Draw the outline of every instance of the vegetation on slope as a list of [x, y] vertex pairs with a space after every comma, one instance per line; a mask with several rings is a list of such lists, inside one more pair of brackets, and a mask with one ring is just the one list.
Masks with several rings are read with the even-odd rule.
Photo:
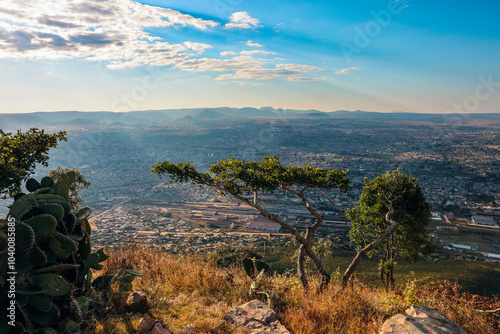
[[[185, 255], [177, 258], [170, 254], [141, 248], [110, 252], [110, 257], [98, 275], [115, 272], [118, 267], [140, 271], [145, 275], [133, 282], [134, 290], [146, 292], [149, 301], [150, 309], [133, 312], [127, 308], [125, 301], [126, 295], [114, 291], [107, 311], [95, 316], [87, 329], [86, 333], [130, 333], [136, 329], [140, 319], [147, 316], [165, 320], [167, 329], [174, 333], [181, 333], [188, 325], [192, 333], [243, 333], [241, 329], [224, 322], [224, 315], [234, 307], [250, 300], [248, 292], [251, 281], [239, 265], [229, 268], [218, 267], [214, 258], [204, 259], [197, 255]], [[374, 289], [356, 281], [347, 289], [340, 293], [340, 274], [332, 275], [332, 282], [322, 294], [315, 294], [313, 289], [305, 294], [297, 276], [285, 274], [265, 278], [261, 289], [269, 294], [272, 307], [283, 324], [294, 333], [376, 333], [385, 320], [395, 314], [402, 312], [412, 304], [422, 304], [436, 307], [451, 319], [461, 325], [469, 334], [500, 333], [499, 318], [495, 314], [479, 313], [475, 309], [492, 309], [500, 307], [500, 300], [470, 295], [461, 291], [460, 285], [441, 281], [430, 287], [417, 288], [414, 281], [410, 280], [405, 285], [388, 294], [382, 289]], [[319, 286], [319, 279], [311, 280], [311, 286]]]

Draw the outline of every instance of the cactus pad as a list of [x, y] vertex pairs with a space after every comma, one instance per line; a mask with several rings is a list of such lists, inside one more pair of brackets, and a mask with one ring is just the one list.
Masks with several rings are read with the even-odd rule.
[[245, 258], [242, 262], [244, 269], [248, 276], [253, 279], [255, 278], [255, 270], [254, 261], [251, 261], [253, 260], [249, 258]]
[[33, 178], [31, 178], [27, 180], [26, 185], [26, 189], [30, 192], [34, 192], [40, 188], [41, 187], [39, 182], [35, 179]]
[[57, 220], [51, 215], [47, 214], [43, 214], [31, 218], [23, 222], [31, 226], [37, 235], [44, 237], [51, 235], [55, 231], [57, 224]]
[[59, 195], [53, 194], [39, 194], [35, 196], [38, 205], [39, 204], [52, 203], [56, 203], [60, 205], [64, 208], [64, 214], [68, 214], [71, 210], [71, 208], [70, 204], [67, 199]]
[[49, 244], [50, 249], [53, 253], [58, 259], [65, 259], [69, 257], [73, 253], [77, 251], [77, 246], [75, 242], [70, 238], [58, 232], [54, 232], [50, 237]]
[[36, 308], [41, 311], [47, 312], [51, 309], [53, 304], [52, 302], [52, 298], [49, 296], [45, 294], [31, 294], [27, 296], [28, 300], [28, 303]]
[[35, 244], [31, 250], [29, 256], [30, 261], [33, 265], [34, 268], [39, 268], [45, 266], [47, 262], [47, 257], [44, 251], [43, 251], [39, 248], [37, 244]]
[[29, 317], [33, 320], [39, 324], [43, 326], [49, 327], [57, 325], [60, 318], [60, 311], [58, 307], [53, 304], [52, 303], [52, 307], [47, 311], [41, 311], [33, 307], [27, 308], [27, 312]]
[[69, 291], [69, 287], [68, 283], [65, 279], [58, 275], [54, 274], [43, 274], [39, 275], [34, 275], [29, 278], [30, 283], [37, 289], [46, 289], [46, 294], [53, 297], [57, 297], [66, 295]]
[[78, 214], [77, 212], [76, 216], [79, 222], [80, 221], [81, 221], [88, 218], [91, 212], [91, 209], [89, 207], [85, 207], [78, 211]]
[[46, 177], [43, 177], [40, 183], [40, 184], [42, 188], [49, 187], [49, 188], [53, 187], [54, 183], [53, 179], [49, 176], [44, 176]]
[[15, 236], [16, 240], [16, 244], [19, 246], [27, 253], [31, 250], [35, 241], [35, 235], [33, 229], [28, 225], [22, 222], [18, 222], [15, 226], [15, 230], [16, 232]]
[[65, 212], [64, 208], [59, 204], [55, 203], [43, 203], [45, 204], [40, 204], [36, 207], [44, 214], [49, 214], [53, 216], [57, 221], [62, 220], [63, 216], [64, 216]]

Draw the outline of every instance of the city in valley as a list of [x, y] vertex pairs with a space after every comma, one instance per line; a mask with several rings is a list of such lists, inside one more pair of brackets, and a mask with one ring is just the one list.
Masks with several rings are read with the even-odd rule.
[[[59, 112], [57, 118], [48, 113], [35, 113], [30, 117], [48, 130], [65, 129], [69, 140], [50, 152], [50, 167], [37, 169], [35, 177], [39, 179], [58, 166], [78, 168], [93, 185], [79, 194], [92, 209], [91, 223], [96, 227], [92, 237], [94, 244], [117, 247], [136, 242], [176, 252], [188, 251], [206, 253], [219, 245], [245, 246], [263, 242], [268, 245], [289, 245], [293, 238], [278, 224], [267, 220], [256, 211], [233, 198], [218, 196], [212, 189], [188, 184], [175, 184], [151, 174], [151, 167], [159, 161], [190, 162], [203, 172], [220, 159], [260, 160], [267, 155], [279, 156], [284, 165], [310, 165], [323, 168], [348, 170], [353, 190], [344, 194], [340, 190], [309, 191], [307, 195], [313, 206], [326, 217], [318, 233], [341, 249], [354, 249], [348, 234], [350, 224], [345, 215], [345, 210], [355, 205], [361, 193], [365, 177], [369, 180], [397, 168], [416, 177], [433, 209], [433, 215], [428, 231], [438, 250], [433, 258], [460, 258], [472, 260], [499, 261], [500, 257], [500, 114], [440, 115], [393, 113], [387, 114], [339, 111], [330, 113], [267, 108], [255, 109], [214, 108], [142, 112], [141, 121], [132, 114]], [[274, 192], [260, 197], [268, 209], [299, 229], [309, 224], [313, 218], [299, 199], [289, 197], [283, 192]], [[0, 120], [14, 129], [21, 123], [16, 115], [1, 115]]]

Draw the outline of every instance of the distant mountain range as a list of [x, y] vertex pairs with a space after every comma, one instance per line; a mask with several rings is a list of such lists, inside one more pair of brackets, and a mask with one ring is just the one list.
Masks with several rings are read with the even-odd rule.
[[134, 111], [124, 113], [108, 112], [104, 111], [98, 112], [63, 111], [53, 112], [39, 112], [19, 114], [9, 113], [0, 115], [0, 130], [9, 131], [33, 127], [44, 128], [94, 128], [152, 126], [187, 126], [218, 125], [235, 121], [272, 118], [304, 118], [317, 119], [340, 118], [366, 118], [439, 121], [445, 119], [465, 117], [470, 118], [499, 118], [500, 114], [451, 114], [444, 116], [440, 114], [425, 114], [398, 112], [381, 113], [377, 112], [340, 110], [329, 112], [314, 110], [276, 109], [271, 107], [253, 108], [249, 107], [240, 108], [219, 107], [221, 108], [202, 108]]

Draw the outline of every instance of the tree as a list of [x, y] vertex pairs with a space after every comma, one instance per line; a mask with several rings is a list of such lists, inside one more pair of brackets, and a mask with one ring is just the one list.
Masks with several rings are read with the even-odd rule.
[[394, 271], [396, 264], [396, 259], [400, 256], [412, 264], [420, 259], [421, 255], [430, 255], [433, 250], [425, 229], [430, 220], [431, 210], [416, 179], [402, 173], [398, 170], [387, 173], [369, 182], [365, 178], [365, 184], [359, 201], [354, 208], [347, 210], [346, 214], [352, 223], [352, 228], [350, 232], [351, 241], [358, 246], [358, 254], [344, 276], [344, 287], [361, 258], [366, 254], [370, 256], [377, 255], [381, 258], [379, 270], [381, 279], [387, 290], [394, 287]]
[[64, 168], [59, 167], [55, 170], [50, 170], [49, 175], [55, 181], [57, 181], [61, 175], [65, 174], [70, 171], [73, 171], [75, 174], [75, 180], [69, 187], [69, 200], [73, 210], [77, 211], [83, 207], [79, 205], [85, 201], [79, 196], [78, 191], [84, 189], [88, 188], [92, 183], [86, 180], [83, 174], [78, 170], [74, 168]]
[[[304, 289], [308, 289], [308, 282], [304, 268], [304, 255], [309, 256], [314, 264], [321, 279], [320, 289], [326, 286], [330, 280], [330, 276], [324, 268], [319, 258], [311, 246], [312, 237], [323, 221], [323, 216], [314, 209], [305, 193], [310, 189], [330, 189], [337, 188], [346, 191], [350, 189], [346, 171], [315, 168], [305, 164], [301, 167], [291, 166], [283, 166], [280, 162], [278, 157], [272, 156], [265, 156], [261, 162], [229, 159], [219, 161], [210, 167], [208, 173], [197, 172], [194, 166], [188, 163], [173, 164], [167, 161], [159, 163], [152, 167], [153, 171], [160, 177], [165, 174], [170, 177], [172, 182], [191, 182], [195, 184], [204, 185], [214, 188], [218, 194], [225, 196], [229, 195], [234, 197], [258, 211], [261, 215], [272, 221], [276, 222], [291, 233], [300, 244], [297, 265], [298, 274]], [[306, 232], [303, 237], [295, 227], [281, 218], [279, 214], [273, 213], [264, 207], [258, 196], [263, 193], [272, 193], [280, 189], [299, 198], [314, 218], [312, 224], [306, 227]]]
[[32, 128], [24, 134], [19, 129], [16, 134], [8, 133], [0, 130], [0, 198], [6, 198], [11, 197], [20, 191], [21, 184], [32, 174], [36, 164], [40, 163], [45, 166], [47, 166], [49, 148], [57, 147], [58, 141], [67, 141], [66, 132], [62, 132], [51, 134], [47, 134], [43, 131], [36, 128]]

